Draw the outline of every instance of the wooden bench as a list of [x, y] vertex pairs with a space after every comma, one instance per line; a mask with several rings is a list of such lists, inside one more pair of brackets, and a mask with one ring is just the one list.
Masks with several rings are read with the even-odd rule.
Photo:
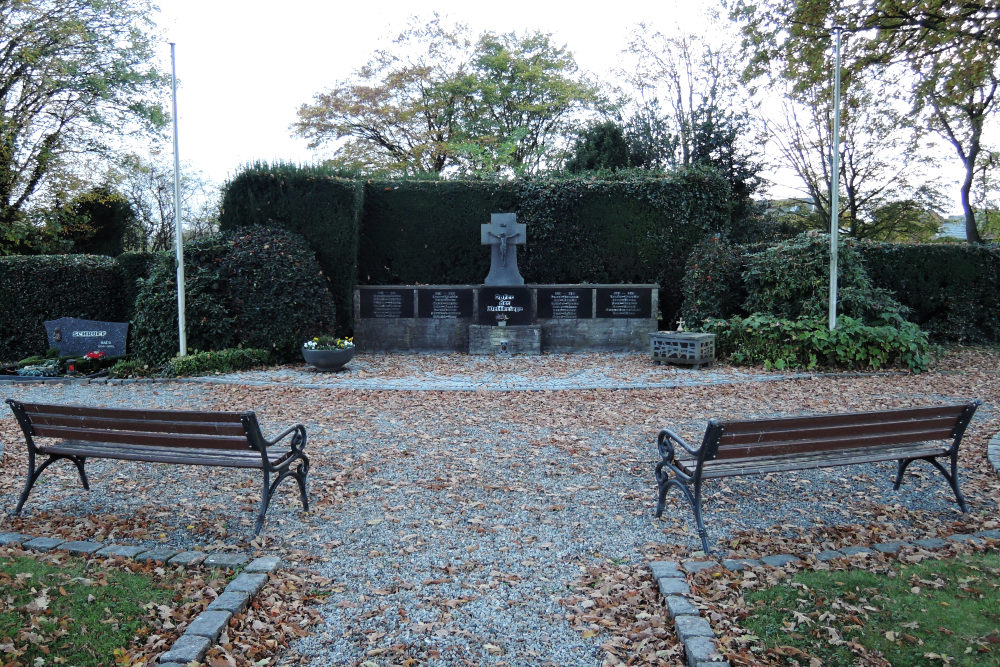
[[[306, 444], [306, 430], [301, 424], [289, 428], [272, 440], [264, 439], [254, 412], [223, 412], [108, 408], [27, 403], [7, 399], [23, 432], [28, 451], [27, 479], [15, 511], [19, 515], [34, 484], [44, 469], [56, 460], [67, 459], [75, 463], [84, 488], [89, 490], [89, 484], [84, 468], [87, 458], [98, 458], [205, 466], [261, 469], [263, 476], [263, 494], [253, 535], [259, 535], [273, 491], [285, 477], [291, 476], [297, 481], [304, 509], [308, 512], [307, 481], [309, 461], [303, 450]], [[287, 446], [277, 446], [278, 442], [292, 435]], [[37, 455], [48, 456], [41, 464], [36, 466]]]
[[[976, 400], [971, 403], [862, 413], [807, 416], [760, 420], [730, 421], [710, 420], [701, 445], [696, 450], [670, 429], [660, 431], [657, 443], [661, 460], [654, 469], [659, 491], [656, 517], [662, 517], [667, 493], [673, 487], [679, 488], [691, 504], [704, 551], [709, 554], [707, 535], [702, 519], [701, 500], [703, 479], [782, 472], [892, 460], [899, 462], [893, 488], [898, 489], [907, 466], [915, 460], [927, 460], [942, 473], [951, 486], [961, 510], [968, 511], [958, 484], [957, 459], [959, 444], [968, 425], [981, 401]], [[950, 459], [950, 471], [941, 463], [940, 458]]]

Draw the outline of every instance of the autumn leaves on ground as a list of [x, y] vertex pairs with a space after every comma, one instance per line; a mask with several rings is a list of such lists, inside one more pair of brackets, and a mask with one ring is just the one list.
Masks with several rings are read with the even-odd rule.
[[[280, 553], [289, 565], [249, 616], [236, 620], [207, 659], [210, 664], [284, 664], [311, 660], [296, 640], [303, 634], [348, 646], [359, 664], [419, 664], [449, 659], [430, 644], [408, 640], [421, 629], [472, 646], [494, 664], [534, 664], [516, 643], [461, 637], [463, 616], [442, 602], [489, 598], [493, 580], [476, 581], [476, 567], [509, 573], [504, 555], [487, 554], [493, 539], [525, 554], [517, 558], [518, 578], [545, 576], [563, 612], [545, 621], [597, 646], [597, 663], [682, 665], [683, 657], [647, 568], [650, 560], [692, 558], [699, 546], [688, 508], [675, 493], [664, 521], [653, 520], [655, 432], [670, 423], [696, 444], [709, 417], [748, 417], [895, 408], [975, 398], [985, 401], [963, 441], [959, 476], [971, 513], [958, 513], [946, 483], [934, 469], [914, 466], [897, 502], [883, 468], [860, 466], [838, 470], [818, 483], [795, 475], [706, 485], [705, 512], [710, 534], [727, 557], [760, 557], [996, 528], [998, 477], [986, 461], [986, 444], [1000, 428], [1000, 352], [962, 347], [948, 352], [930, 373], [828, 374], [777, 381], [660, 389], [515, 392], [364, 391], [307, 389], [288, 386], [134, 386], [135, 403], [234, 410], [253, 408], [273, 431], [298, 421], [307, 424], [312, 465], [309, 515], [296, 506], [292, 486], [279, 492], [262, 539], [251, 540], [250, 525], [260, 489], [255, 478], [181, 470], [163, 471], [155, 479], [124, 464], [104, 466], [91, 474], [92, 493], [80, 490], [72, 466], [52, 466], [50, 480], [33, 495], [22, 518], [0, 518], [0, 530], [71, 538]], [[696, 600], [717, 631], [732, 664], [783, 663], [789, 656], [763, 652], [739, 622], [745, 611], [743, 578], [711, 571], [695, 583]], [[463, 540], [461, 547], [472, 570], [441, 577], [474, 594], [456, 594], [424, 576], [390, 585], [373, 578], [373, 590], [330, 567], [359, 557], [392, 567], [433, 544], [434, 532]], [[5, 454], [0, 463], [0, 499], [12, 506], [23, 483], [26, 458], [17, 425], [9, 417], [0, 422]], [[171, 618], [172, 628], [156, 627], [127, 648], [130, 664], [152, 664], [164, 646], [148, 639], [180, 634], [189, 618]], [[549, 537], [500, 523], [515, 511], [529, 512]], [[429, 607], [438, 587], [443, 598], [434, 624], [410, 624], [408, 618]], [[110, 390], [93, 389], [93, 404], [122, 400]], [[357, 529], [346, 516], [370, 510]], [[432, 525], [426, 532], [415, 519], [423, 515]], [[870, 653], [856, 653], [862, 662], [877, 663]], [[878, 557], [871, 567], [884, 570], [887, 557]], [[410, 607], [414, 585], [423, 597]], [[564, 563], [546, 554], [565, 550]], [[371, 606], [380, 595], [393, 605]], [[779, 569], [770, 575], [777, 581], [787, 577]]]

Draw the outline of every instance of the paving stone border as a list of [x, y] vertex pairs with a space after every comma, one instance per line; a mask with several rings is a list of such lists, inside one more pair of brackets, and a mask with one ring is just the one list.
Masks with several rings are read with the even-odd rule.
[[987, 450], [987, 458], [994, 469], [1000, 475], [1000, 433], [997, 433], [992, 439], [988, 445]]
[[972, 534], [954, 534], [943, 539], [931, 538], [908, 541], [894, 541], [875, 544], [870, 548], [853, 546], [813, 553], [800, 557], [790, 554], [779, 554], [753, 559], [691, 560], [679, 562], [671, 561], [654, 561], [648, 565], [659, 590], [664, 597], [667, 616], [674, 624], [675, 632], [684, 648], [687, 667], [731, 667], [719, 651], [716, 634], [695, 604], [690, 600], [690, 588], [685, 576], [720, 564], [729, 571], [738, 572], [749, 567], [762, 566], [780, 567], [801, 561], [810, 556], [822, 562], [845, 557], [868, 557], [876, 553], [893, 554], [908, 546], [916, 546], [928, 549], [940, 549], [952, 543], [967, 543], [980, 544], [987, 540], [1000, 540], [1000, 529], [980, 531]]
[[107, 545], [100, 542], [65, 540], [59, 538], [35, 537], [19, 533], [0, 533], [0, 546], [20, 546], [26, 549], [46, 552], [58, 550], [80, 555], [107, 557], [123, 557], [139, 561], [151, 560], [181, 566], [198, 565], [233, 568], [246, 564], [242, 571], [207, 608], [190, 622], [185, 632], [159, 659], [160, 667], [182, 667], [193, 661], [200, 661], [222, 633], [231, 618], [246, 609], [252, 597], [258, 593], [282, 563], [278, 556], [263, 556], [250, 561], [246, 555], [229, 552], [217, 552], [209, 553], [113, 544]]

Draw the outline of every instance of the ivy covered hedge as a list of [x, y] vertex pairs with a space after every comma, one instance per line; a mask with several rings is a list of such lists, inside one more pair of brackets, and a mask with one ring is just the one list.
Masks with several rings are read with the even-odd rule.
[[43, 321], [65, 317], [73, 317], [110, 321], [126, 321], [129, 308], [117, 264], [114, 259], [104, 256], [82, 255], [57, 255], [53, 256], [0, 256], [0, 360], [13, 361], [45, 352], [48, 347]]
[[258, 163], [248, 167], [227, 184], [224, 189], [219, 220], [220, 231], [231, 231], [240, 227], [254, 225], [282, 228], [303, 236], [314, 252], [325, 275], [336, 305], [339, 327], [343, 329], [349, 325], [352, 309], [353, 287], [357, 281], [357, 268], [359, 225], [364, 203], [364, 189], [361, 181], [343, 177], [343, 173], [320, 166], [303, 167], [283, 164], [273, 165]]

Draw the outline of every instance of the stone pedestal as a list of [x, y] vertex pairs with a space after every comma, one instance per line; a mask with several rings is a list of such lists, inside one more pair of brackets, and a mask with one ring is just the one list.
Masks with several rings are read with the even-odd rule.
[[542, 328], [539, 324], [505, 326], [483, 325], [469, 325], [469, 355], [492, 355], [496, 356], [517, 355], [541, 355], [541, 334]]

